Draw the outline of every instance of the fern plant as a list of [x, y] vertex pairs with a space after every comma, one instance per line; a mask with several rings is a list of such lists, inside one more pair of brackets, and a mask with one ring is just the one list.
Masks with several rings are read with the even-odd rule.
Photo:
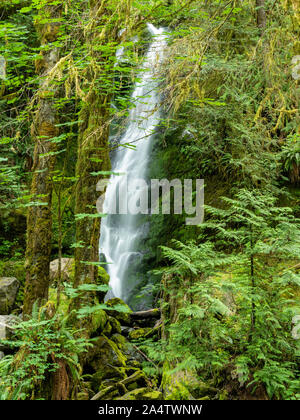
[[79, 382], [81, 369], [79, 362], [79, 355], [86, 351], [91, 344], [83, 338], [77, 337], [76, 332], [67, 324], [68, 317], [62, 318], [56, 315], [49, 319], [46, 308], [38, 309], [37, 305], [34, 305], [31, 319], [19, 323], [14, 326], [14, 336], [13, 340], [6, 341], [6, 345], [13, 349], [19, 349], [15, 356], [10, 355], [3, 358], [0, 363], [0, 399], [7, 399], [22, 400], [35, 397], [35, 392], [51, 374], [57, 372], [63, 363], [68, 369], [75, 384]]
[[[240, 190], [234, 198], [224, 198], [224, 209], [206, 207], [206, 213], [211, 218], [200, 227], [199, 243], [183, 244], [175, 241], [175, 249], [163, 247], [163, 254], [172, 264], [162, 269], [169, 281], [165, 282], [165, 315], [168, 327], [167, 339], [163, 346], [165, 357], [179, 369], [192, 369], [203, 379], [207, 379], [209, 371], [212, 379], [216, 381], [225, 365], [231, 366], [232, 375], [238, 377], [241, 387], [247, 386], [253, 393], [259, 385], [264, 385], [269, 398], [295, 399], [300, 385], [297, 367], [297, 342], [291, 335], [292, 319], [299, 309], [299, 300], [296, 295], [300, 285], [300, 276], [292, 269], [300, 254], [300, 225], [290, 209], [276, 206], [276, 199], [267, 192]], [[222, 253], [223, 248], [227, 250], [227, 254]]]

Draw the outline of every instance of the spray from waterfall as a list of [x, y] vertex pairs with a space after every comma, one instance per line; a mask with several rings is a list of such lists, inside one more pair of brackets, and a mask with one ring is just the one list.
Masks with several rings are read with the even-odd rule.
[[[126, 291], [124, 287], [127, 269], [133, 260], [138, 260], [142, 257], [138, 249], [140, 232], [137, 226], [137, 216], [129, 214], [112, 215], [117, 193], [125, 187], [124, 183], [132, 180], [145, 178], [149, 164], [149, 158], [154, 132], [160, 120], [160, 100], [157, 90], [158, 81], [155, 75], [162, 60], [167, 40], [167, 35], [163, 28], [157, 29], [151, 24], [147, 24], [148, 28], [152, 36], [152, 41], [145, 56], [144, 62], [140, 71], [139, 80], [136, 84], [132, 96], [132, 102], [137, 105], [130, 110], [126, 131], [120, 140], [120, 144], [112, 162], [112, 172], [119, 174], [111, 176], [106, 192], [103, 210], [108, 216], [102, 219], [101, 228], [100, 251], [106, 262], [106, 268], [110, 277], [110, 295], [126, 299]], [[139, 191], [136, 189], [128, 192], [127, 200], [138, 200]], [[134, 144], [134, 148], [121, 145]]]

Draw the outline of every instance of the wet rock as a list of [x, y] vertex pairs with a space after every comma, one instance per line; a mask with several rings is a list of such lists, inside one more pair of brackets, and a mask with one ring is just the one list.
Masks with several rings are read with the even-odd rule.
[[[106, 305], [112, 308], [112, 309], [108, 311], [110, 316], [114, 317], [115, 318], [119, 321], [121, 325], [130, 326], [131, 322], [131, 318], [130, 315], [132, 311], [126, 303], [122, 300], [118, 298], [113, 298], [106, 301]], [[117, 309], [113, 309], [115, 307]]]
[[109, 322], [111, 325], [112, 329], [111, 333], [114, 334], [121, 334], [121, 325], [119, 321], [115, 318], [111, 317], [109, 317], [108, 316]]
[[98, 287], [100, 285], [108, 286], [107, 287], [102, 290], [104, 291], [97, 291], [96, 294], [99, 301], [101, 303], [103, 302], [106, 295], [110, 278], [108, 274], [104, 268], [100, 266], [98, 266], [98, 272], [97, 283]]
[[125, 326], [121, 326], [121, 331], [122, 335], [125, 335], [123, 336], [128, 337], [129, 333], [135, 329], [130, 327]]
[[0, 280], [0, 315], [5, 315], [9, 314], [12, 310], [14, 306], [18, 290], [20, 285], [18, 280], [14, 277], [1, 277]]
[[135, 367], [140, 367], [140, 362], [141, 364], [144, 360], [144, 359], [135, 346], [131, 343], [123, 336], [120, 334], [114, 334], [111, 338], [118, 346], [122, 351], [125, 356], [127, 357], [128, 363], [130, 363], [130, 365], [135, 365]]
[[106, 365], [105, 367], [103, 366], [95, 373], [92, 376], [91, 381], [92, 389], [96, 392], [97, 392], [102, 388], [113, 385], [117, 382], [126, 378], [125, 370], [121, 368], [117, 368], [111, 365]]
[[152, 335], [153, 329], [151, 328], [138, 328], [138, 329], [131, 330], [128, 336], [130, 340], [135, 340], [144, 339]]
[[127, 359], [125, 355], [121, 352], [116, 343], [104, 336], [102, 336], [95, 339], [93, 347], [89, 351], [86, 357], [85, 364], [95, 372], [103, 371], [103, 379], [107, 378], [106, 373], [111, 366], [113, 369], [121, 367], [125, 367]]
[[104, 331], [108, 323], [108, 316], [104, 310], [100, 309], [94, 312], [93, 313], [91, 319], [91, 333], [92, 335], [97, 332], [101, 333], [102, 332]]

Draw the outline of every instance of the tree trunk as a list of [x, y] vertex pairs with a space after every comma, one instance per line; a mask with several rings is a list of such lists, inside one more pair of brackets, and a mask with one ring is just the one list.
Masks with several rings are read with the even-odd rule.
[[[109, 110], [107, 107], [105, 99], [93, 93], [90, 97], [89, 101], [84, 105], [79, 118], [83, 121], [80, 130], [78, 141], [78, 158], [76, 168], [76, 174], [79, 179], [76, 191], [75, 215], [85, 214], [85, 217], [79, 216], [76, 222], [76, 242], [78, 245], [75, 252], [75, 270], [74, 287], [87, 283], [96, 283], [98, 275], [98, 267], [93, 265], [86, 264], [86, 262], [99, 262], [99, 257], [100, 219], [97, 215], [96, 203], [100, 192], [96, 192], [96, 187], [99, 177], [91, 176], [91, 172], [108, 171], [110, 168], [110, 163], [108, 151], [108, 136], [109, 132], [108, 127]], [[86, 292], [86, 303], [90, 303]]]
[[[104, 29], [106, 16], [110, 12], [105, 10], [106, 2], [90, 0], [90, 19], [92, 24], [87, 34], [86, 41], [89, 49], [91, 64], [88, 70], [88, 76], [90, 88], [79, 116], [80, 123], [78, 141], [78, 153], [76, 169], [77, 184], [75, 201], [76, 227], [76, 235], [75, 266], [74, 287], [87, 283], [97, 283], [98, 267], [87, 263], [99, 262], [99, 250], [100, 228], [101, 219], [97, 213], [96, 202], [100, 195], [96, 188], [98, 182], [103, 176], [91, 176], [91, 172], [110, 171], [110, 162], [108, 149], [110, 96], [99, 84], [99, 75], [103, 72], [102, 67], [107, 67], [108, 63], [107, 58], [102, 56], [98, 47], [114, 40], [117, 31], [108, 32]], [[71, 306], [77, 308], [81, 305], [93, 305], [94, 293], [86, 293], [81, 297], [76, 299]], [[89, 321], [85, 319], [79, 323], [79, 327], [83, 328], [88, 336]]]
[[265, 0], [256, 0], [257, 16], [257, 25], [260, 30], [261, 34], [262, 33], [266, 25], [266, 17], [265, 4]]
[[43, 18], [47, 17], [50, 21], [41, 25], [37, 24], [37, 30], [43, 47], [48, 44], [49, 48], [43, 48], [36, 65], [37, 72], [40, 76], [40, 85], [38, 93], [39, 101], [34, 121], [32, 125], [32, 135], [35, 141], [33, 169], [33, 175], [31, 185], [31, 200], [34, 204], [28, 209], [27, 224], [27, 240], [25, 269], [26, 267], [26, 280], [23, 313], [29, 315], [32, 311], [32, 307], [35, 301], [40, 303], [48, 298], [50, 253], [51, 255], [52, 223], [51, 205], [52, 199], [52, 174], [55, 163], [55, 157], [53, 153], [56, 149], [52, 139], [58, 135], [57, 125], [57, 112], [55, 108], [55, 99], [58, 87], [48, 79], [48, 74], [59, 61], [59, 48], [50, 45], [57, 40], [60, 24], [50, 20], [61, 16], [61, 5], [49, 6], [43, 8], [39, 17]]

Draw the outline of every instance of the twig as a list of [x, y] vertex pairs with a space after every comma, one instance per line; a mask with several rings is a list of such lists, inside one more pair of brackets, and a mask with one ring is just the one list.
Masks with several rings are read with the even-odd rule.
[[139, 349], [135, 344], [131, 343], [134, 348], [148, 361], [154, 366], [156, 367], [154, 368], [158, 368], [158, 366], [149, 358], [148, 357], [148, 356]]

